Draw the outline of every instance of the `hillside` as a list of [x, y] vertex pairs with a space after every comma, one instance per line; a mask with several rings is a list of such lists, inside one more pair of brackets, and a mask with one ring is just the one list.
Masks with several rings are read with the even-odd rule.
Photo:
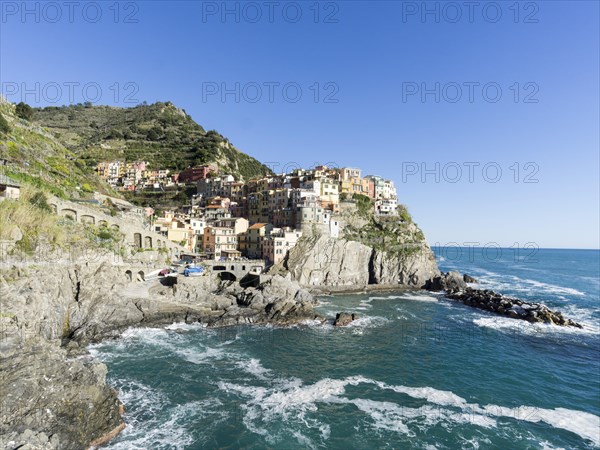
[[34, 186], [62, 198], [88, 198], [95, 191], [114, 196], [118, 195], [79, 159], [76, 153], [66, 148], [54, 135], [50, 130], [37, 123], [21, 119], [17, 116], [15, 105], [6, 101], [0, 95], [0, 114], [2, 122], [6, 124], [6, 129], [0, 131], [0, 158], [7, 163], [0, 167], [1, 172], [18, 181]]
[[98, 161], [118, 159], [129, 161], [143, 160], [148, 161], [153, 169], [168, 169], [179, 171], [191, 165], [200, 165], [212, 162], [218, 164], [220, 171], [246, 180], [254, 176], [269, 172], [268, 168], [255, 159], [239, 151], [225, 138], [215, 131], [206, 131], [183, 110], [178, 108], [169, 102], [163, 103], [159, 102], [151, 105], [141, 105], [131, 108], [124, 108], [103, 106], [77, 105], [36, 109], [34, 121], [47, 128], [70, 150], [82, 160], [89, 169], [94, 169]]

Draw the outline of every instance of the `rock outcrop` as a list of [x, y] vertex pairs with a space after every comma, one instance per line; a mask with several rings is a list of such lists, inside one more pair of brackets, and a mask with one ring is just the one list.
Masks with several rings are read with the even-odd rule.
[[105, 383], [106, 368], [103, 364], [92, 361], [67, 357], [67, 350], [41, 339], [10, 349], [4, 345], [0, 362], [0, 390], [2, 394], [0, 431], [2, 448], [18, 448], [22, 445], [29, 444], [28, 448], [51, 449], [83, 449], [94, 440], [102, 442], [104, 437], [116, 434], [123, 428], [120, 412], [120, 404], [115, 391]]
[[320, 233], [302, 239], [290, 252], [283, 266], [275, 271], [288, 270], [293, 279], [304, 286], [363, 286], [371, 284], [394, 285], [401, 285], [419, 288], [424, 285], [426, 281], [439, 274], [434, 255], [425, 242], [410, 252], [404, 254], [392, 253], [370, 247], [360, 242], [339, 238], [333, 238]]
[[458, 272], [454, 271], [449, 271], [451, 272], [442, 273], [438, 276], [433, 277], [425, 282], [424, 288], [431, 291], [457, 290], [464, 289], [468, 286], [467, 285], [463, 276]]
[[213, 277], [181, 278], [174, 287], [166, 287], [157, 282], [148, 289], [127, 279], [123, 268], [106, 262], [46, 266], [41, 268], [15, 268], [2, 272], [0, 296], [0, 393], [0, 437], [5, 448], [18, 448], [27, 444], [26, 448], [79, 449], [100, 444], [113, 437], [124, 427], [121, 417], [122, 407], [115, 392], [105, 383], [106, 367], [88, 356], [85, 347], [88, 343], [116, 336], [129, 327], [162, 325], [180, 321], [205, 323], [214, 326], [254, 323], [290, 324], [320, 317], [312, 310], [316, 302], [311, 294], [289, 278], [265, 276], [257, 287], [244, 289], [230, 282], [221, 282]]

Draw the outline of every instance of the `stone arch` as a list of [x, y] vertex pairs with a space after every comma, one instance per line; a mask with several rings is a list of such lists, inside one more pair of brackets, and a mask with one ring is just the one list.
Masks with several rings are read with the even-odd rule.
[[125, 272], [126, 278], [129, 282], [133, 281], [133, 274], [131, 270], [128, 270]]
[[112, 224], [111, 227], [112, 228], [115, 230], [119, 230], [120, 229], [119, 225], [115, 224]]
[[60, 211], [60, 215], [66, 218], [69, 218], [74, 221], [77, 222], [77, 211], [76, 211], [73, 209], [67, 208], [65, 208]]
[[137, 274], [137, 281], [145, 281], [145, 275], [144, 271], [139, 271]]
[[99, 220], [98, 222], [98, 226], [100, 227], [104, 227], [108, 228], [108, 226], [109, 226], [107, 221], [105, 220]]
[[134, 233], [133, 237], [133, 241], [134, 247], [139, 248], [137, 249], [142, 248], [142, 237], [141, 233]]
[[224, 271], [219, 273], [219, 278], [224, 281], [237, 281], [237, 277], [232, 273], [227, 271]]
[[57, 204], [53, 203], [50, 203], [51, 208], [52, 208], [54, 213], [56, 214], [58, 212], [58, 208]]
[[222, 271], [226, 270], [226, 267], [221, 265], [216, 265], [214, 266], [213, 267], [213, 271]]
[[144, 239], [144, 248], [150, 249], [153, 248], [152, 243], [152, 237], [150, 236], [146, 236]]
[[86, 214], [80, 216], [80, 220], [81, 222], [86, 224], [90, 224], [94, 225], [96, 220], [94, 216]]

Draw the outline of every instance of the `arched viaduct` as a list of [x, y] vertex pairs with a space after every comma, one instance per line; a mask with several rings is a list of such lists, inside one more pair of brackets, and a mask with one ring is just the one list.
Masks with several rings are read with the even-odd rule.
[[66, 217], [76, 222], [81, 223], [109, 227], [120, 231], [124, 236], [125, 242], [136, 248], [143, 249], [157, 249], [166, 248], [172, 256], [177, 256], [185, 249], [177, 244], [169, 240], [164, 236], [151, 230], [143, 224], [142, 220], [137, 221], [107, 214], [95, 208], [83, 204], [62, 200], [57, 198], [53, 198], [48, 202], [58, 216]]

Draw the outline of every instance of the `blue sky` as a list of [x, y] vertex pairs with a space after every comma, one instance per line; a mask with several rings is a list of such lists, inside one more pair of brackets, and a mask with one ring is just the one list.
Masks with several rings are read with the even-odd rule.
[[[440, 12], [423, 15], [422, 2], [275, 2], [227, 2], [230, 13], [224, 15], [224, 2], [108, 2], [76, 2], [71, 11], [62, 3], [30, 2], [25, 17], [22, 2], [1, 2], [0, 33], [0, 79], [3, 93], [11, 100], [40, 105], [69, 103], [68, 83], [78, 83], [73, 91], [75, 103], [89, 99], [101, 104], [131, 105], [127, 101], [173, 101], [207, 129], [217, 129], [241, 150], [278, 169], [292, 162], [304, 166], [330, 162], [340, 166], [352, 166], [396, 180], [400, 199], [408, 207], [432, 244], [479, 242], [504, 245], [534, 243], [542, 247], [599, 248], [599, 122], [599, 2], [519, 2], [482, 2], [471, 12], [463, 2], [427, 2], [426, 9]], [[23, 87], [41, 94], [24, 96]]]

